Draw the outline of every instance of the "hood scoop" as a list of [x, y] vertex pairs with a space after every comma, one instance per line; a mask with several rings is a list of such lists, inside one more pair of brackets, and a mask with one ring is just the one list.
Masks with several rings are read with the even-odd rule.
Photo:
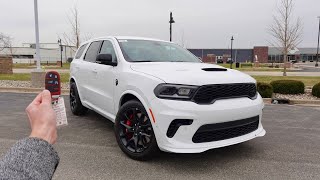
[[204, 68], [201, 70], [206, 71], [227, 71], [227, 69], [223, 68]]

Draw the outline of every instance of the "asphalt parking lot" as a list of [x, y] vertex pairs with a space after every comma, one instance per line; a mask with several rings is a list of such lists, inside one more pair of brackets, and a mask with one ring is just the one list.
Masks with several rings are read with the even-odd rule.
[[[55, 147], [61, 158], [60, 164], [53, 179], [185, 179], [284, 179], [320, 179], [320, 107], [309, 107], [278, 105], [267, 105], [264, 111], [263, 124], [267, 132], [265, 137], [259, 138], [237, 145], [212, 150], [199, 154], [178, 154], [160, 153], [158, 157], [148, 162], [140, 162], [129, 159], [121, 152], [116, 143], [113, 132], [113, 124], [101, 116], [91, 111], [85, 117], [77, 117], [72, 115], [67, 104], [68, 126], [59, 129], [59, 139]], [[35, 94], [0, 93], [0, 154], [3, 155], [18, 139], [28, 136], [30, 129], [24, 109], [34, 98]]]

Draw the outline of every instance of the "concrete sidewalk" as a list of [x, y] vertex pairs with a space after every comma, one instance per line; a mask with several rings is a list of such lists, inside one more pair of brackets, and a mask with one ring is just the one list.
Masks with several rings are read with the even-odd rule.
[[[255, 76], [283, 76], [283, 72], [261, 71], [243, 71], [244, 73]], [[287, 76], [319, 76], [320, 79], [320, 72], [287, 72]]]
[[[35, 69], [22, 69], [18, 68], [20, 69], [13, 69], [13, 73], [30, 73]], [[71, 71], [68, 69], [45, 69], [46, 72], [51, 71], [57, 71], [59, 73], [68, 73]]]

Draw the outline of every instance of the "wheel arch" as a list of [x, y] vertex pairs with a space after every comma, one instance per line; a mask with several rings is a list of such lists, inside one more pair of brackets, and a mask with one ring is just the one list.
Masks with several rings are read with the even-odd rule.
[[77, 81], [72, 75], [69, 80], [69, 84], [71, 84], [71, 82], [74, 82], [76, 84], [79, 96], [81, 101], [82, 101], [83, 97], [82, 99], [82, 94], [77, 82]]
[[135, 99], [142, 103], [149, 117], [149, 118], [152, 122], [152, 124], [154, 123], [153, 118], [153, 116], [150, 111], [150, 105], [147, 100], [146, 100], [140, 95], [136, 92], [132, 90], [128, 90], [128, 91], [123, 92], [120, 97], [119, 102], [117, 105], [116, 110], [117, 112], [124, 103]]

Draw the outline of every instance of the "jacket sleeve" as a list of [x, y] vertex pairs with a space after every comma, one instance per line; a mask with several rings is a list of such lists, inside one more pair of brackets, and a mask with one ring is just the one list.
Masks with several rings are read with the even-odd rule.
[[51, 179], [59, 162], [59, 158], [57, 153], [54, 149], [52, 145], [47, 142], [47, 141], [36, 138], [26, 138], [17, 142], [9, 151], [0, 161], [0, 179], [43, 179], [43, 180], [47, 179]]

